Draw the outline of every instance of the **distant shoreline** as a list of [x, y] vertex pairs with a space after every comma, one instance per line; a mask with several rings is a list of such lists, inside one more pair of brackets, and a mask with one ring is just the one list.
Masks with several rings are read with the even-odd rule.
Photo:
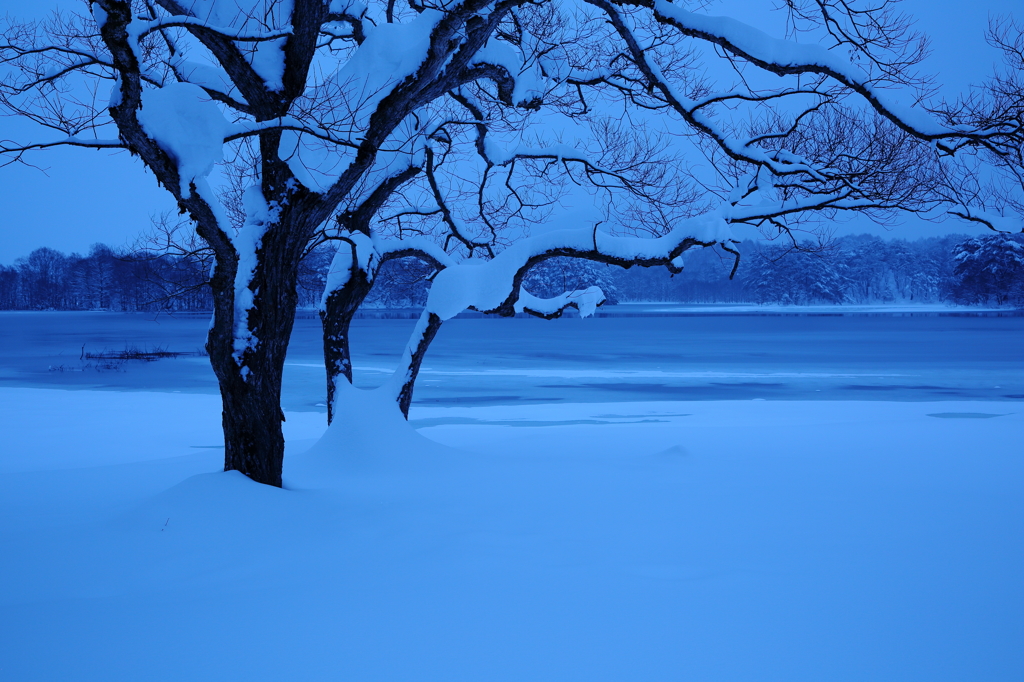
[[[727, 316], [981, 316], [1024, 316], [1024, 308], [951, 305], [939, 303], [919, 304], [896, 303], [890, 304], [825, 304], [803, 305], [708, 303], [625, 302], [600, 307], [592, 317], [601, 318]], [[37, 314], [41, 313], [85, 315], [107, 314], [116, 315], [139, 315], [155, 317], [165, 316], [194, 318], [211, 316], [213, 311], [144, 311], [130, 312], [99, 310], [0, 310], [0, 315]], [[422, 312], [422, 308], [364, 308], [357, 312], [353, 319], [371, 319], [392, 320], [417, 319]], [[463, 311], [455, 319], [508, 319], [473, 311]], [[299, 319], [315, 319], [320, 316], [315, 308], [300, 308], [295, 316]], [[579, 318], [579, 313], [571, 309], [563, 315], [568, 319]], [[514, 317], [524, 319], [537, 319], [530, 315], [521, 312]]]

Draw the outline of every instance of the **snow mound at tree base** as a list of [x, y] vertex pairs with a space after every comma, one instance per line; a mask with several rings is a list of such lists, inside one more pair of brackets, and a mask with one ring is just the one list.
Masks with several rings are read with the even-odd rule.
[[467, 460], [470, 456], [430, 440], [419, 434], [404, 418], [388, 386], [375, 390], [361, 390], [347, 385], [337, 390], [334, 422], [307, 452], [286, 457], [284, 472], [284, 487], [289, 488], [319, 487], [325, 482], [348, 476], [395, 476], [439, 473], [445, 468]]

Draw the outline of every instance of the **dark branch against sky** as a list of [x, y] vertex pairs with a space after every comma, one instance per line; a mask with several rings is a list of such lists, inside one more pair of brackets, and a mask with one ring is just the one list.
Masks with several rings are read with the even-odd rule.
[[[87, 252], [92, 243], [103, 242], [116, 247], [129, 242], [149, 226], [150, 217], [176, 208], [168, 193], [158, 187], [155, 178], [127, 153], [62, 148], [35, 153], [28, 158], [39, 170], [16, 164], [0, 169], [0, 199], [3, 209], [0, 219], [0, 264], [8, 264], [42, 245], [65, 251]], [[984, 35], [990, 17], [1011, 16], [1022, 19], [1017, 0], [979, 0], [967, 3], [957, 0], [904, 0], [903, 9], [917, 20], [917, 27], [931, 38], [932, 52], [921, 69], [936, 76], [943, 95], [951, 98], [991, 74], [1000, 57], [997, 51], [985, 44]], [[862, 217], [858, 217], [837, 227], [837, 234], [868, 232], [890, 236], [912, 238], [951, 232], [978, 232], [982, 229], [953, 219], [937, 225], [913, 217], [887, 230]], [[21, 0], [0, 0], [0, 13], [20, 18], [43, 17], [50, 8], [76, 5], [69, 1], [25, 3]], [[36, 141], [41, 133], [20, 120], [0, 119], [4, 138]], [[713, 3], [710, 12], [736, 5], [735, 1]]]

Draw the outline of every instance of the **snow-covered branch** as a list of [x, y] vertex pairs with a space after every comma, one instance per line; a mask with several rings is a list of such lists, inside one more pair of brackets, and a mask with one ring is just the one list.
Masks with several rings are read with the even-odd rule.
[[532, 295], [521, 285], [518, 298], [514, 307], [517, 312], [523, 312], [545, 319], [555, 319], [561, 316], [565, 310], [571, 307], [577, 309], [582, 317], [588, 317], [593, 314], [595, 310], [605, 302], [606, 296], [598, 286], [591, 286], [585, 289], [565, 292], [553, 298], [540, 298]]
[[439, 273], [434, 279], [426, 310], [446, 321], [466, 309], [509, 316], [515, 314], [523, 277], [533, 265], [547, 259], [562, 256], [580, 258], [625, 267], [637, 265], [645, 267], [664, 266], [675, 273], [682, 270], [678, 257], [693, 246], [706, 247], [728, 242], [732, 239], [727, 223], [721, 216], [711, 214], [683, 221], [665, 236], [650, 239], [614, 236], [599, 230], [597, 226], [559, 230], [519, 240], [489, 261], [470, 259]]
[[[643, 7], [651, 9], [656, 20], [679, 31], [683, 35], [715, 44], [727, 52], [768, 72], [780, 75], [816, 74], [830, 78], [863, 97], [876, 111], [904, 131], [922, 140], [933, 142], [950, 153], [963, 141], [979, 144], [988, 144], [990, 140], [1020, 134], [1020, 127], [1000, 125], [982, 129], [943, 125], [924, 109], [911, 107], [890, 92], [875, 86], [870, 75], [836, 51], [827, 50], [823, 46], [773, 38], [748, 24], [731, 17], [707, 15], [687, 10], [666, 0], [591, 0], [592, 4], [604, 10], [628, 45], [631, 53], [651, 85], [661, 90], [677, 112], [711, 134], [715, 132], [712, 124], [695, 116], [695, 103], [680, 97], [660, 74], [635, 37], [619, 7]], [[738, 152], [734, 146], [725, 144], [730, 153]]]
[[949, 210], [948, 213], [961, 219], [982, 225], [995, 232], [1014, 233], [1020, 232], [1024, 234], [1024, 216], [1016, 215], [1004, 215], [969, 206], [959, 206]]

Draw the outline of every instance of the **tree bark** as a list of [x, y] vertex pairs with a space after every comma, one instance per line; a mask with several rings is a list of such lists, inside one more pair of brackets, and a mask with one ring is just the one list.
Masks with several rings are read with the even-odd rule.
[[[244, 320], [237, 320], [235, 306], [235, 276], [239, 258], [218, 257], [212, 280], [215, 304], [214, 321], [208, 336], [207, 347], [213, 369], [218, 379], [223, 405], [222, 420], [225, 442], [225, 471], [237, 470], [257, 482], [278, 487], [282, 485], [284, 442], [282, 427], [284, 416], [280, 403], [284, 362], [298, 303], [296, 288], [299, 257], [308, 238], [301, 227], [278, 223], [266, 232], [257, 253], [257, 266], [248, 287], [253, 293], [253, 300]], [[241, 325], [253, 337], [240, 353], [236, 345]]]
[[398, 393], [397, 400], [403, 415], [407, 420], [413, 394], [415, 382], [423, 360], [430, 345], [443, 323], [442, 319], [434, 313], [425, 311], [422, 316], [411, 339], [407, 350], [409, 357], [403, 381]]
[[320, 314], [323, 330], [323, 342], [327, 384], [328, 425], [334, 420], [334, 399], [338, 381], [345, 380], [351, 383], [353, 378], [350, 349], [349, 328], [354, 315], [372, 288], [372, 282], [366, 271], [353, 265], [351, 276], [344, 286], [328, 295]]

